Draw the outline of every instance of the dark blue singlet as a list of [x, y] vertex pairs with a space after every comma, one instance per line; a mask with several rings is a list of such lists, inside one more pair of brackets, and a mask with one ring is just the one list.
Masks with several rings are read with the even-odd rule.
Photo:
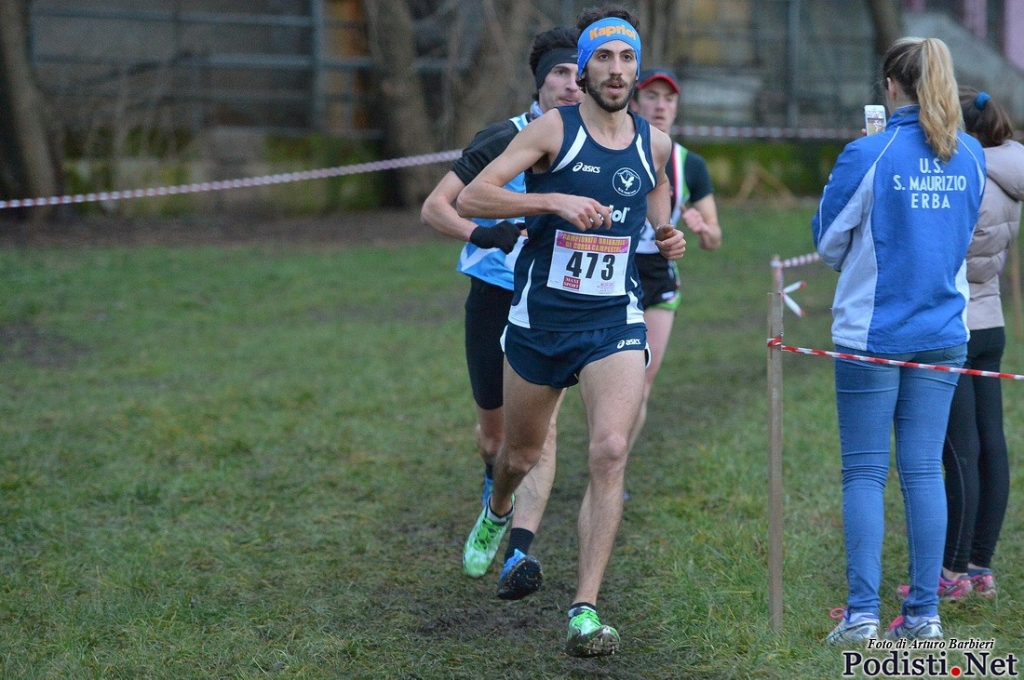
[[639, 278], [634, 261], [637, 244], [646, 220], [648, 194], [656, 185], [655, 163], [652, 157], [649, 124], [642, 118], [630, 112], [636, 131], [632, 145], [618, 151], [598, 145], [589, 135], [576, 106], [557, 107], [563, 122], [563, 144], [549, 171], [541, 173], [526, 173], [526, 192], [559, 193], [589, 196], [612, 209], [612, 226], [583, 232], [553, 213], [527, 217], [528, 239], [515, 266], [515, 291], [508, 322], [521, 327], [558, 331], [575, 331], [607, 328], [643, 322]]

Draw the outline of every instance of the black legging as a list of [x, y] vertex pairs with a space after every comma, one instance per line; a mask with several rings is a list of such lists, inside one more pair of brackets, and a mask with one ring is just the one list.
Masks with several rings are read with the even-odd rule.
[[[1006, 510], [1009, 492], [1009, 465], [1003, 426], [1001, 379], [961, 374], [953, 399], [943, 454], [948, 511], [948, 520], [943, 567], [958, 573], [966, 573], [968, 561], [978, 567], [990, 568]], [[965, 368], [998, 372], [1005, 344], [1004, 327], [971, 331]]]

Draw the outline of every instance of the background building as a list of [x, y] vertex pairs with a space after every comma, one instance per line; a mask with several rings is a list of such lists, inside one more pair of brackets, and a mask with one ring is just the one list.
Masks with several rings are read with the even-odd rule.
[[[461, 148], [482, 125], [523, 109], [533, 90], [526, 57], [533, 34], [557, 23], [572, 24], [578, 11], [592, 0], [74, 0], [30, 0], [28, 42], [32, 68], [49, 102], [68, 155], [70, 190], [88, 190], [233, 177], [301, 167], [416, 155]], [[936, 36], [950, 44], [960, 81], [990, 92], [1009, 108], [1019, 126], [1024, 122], [1024, 0], [906, 0], [895, 7], [890, 0], [635, 0], [645, 44], [644, 63], [675, 67], [683, 85], [679, 122], [692, 126], [727, 126], [727, 131], [685, 127], [686, 137], [797, 137], [813, 129], [816, 139], [844, 140], [862, 126], [862, 105], [879, 102], [877, 35], [884, 34], [871, 9], [897, 9], [898, 35]], [[395, 199], [412, 206], [433, 186], [437, 168], [400, 170]]]
[[[357, 0], [95, 0], [36, 0], [30, 4], [31, 58], [44, 90], [55, 102], [64, 124], [79, 130], [144, 114], [151, 125], [174, 126], [195, 131], [218, 124], [293, 131], [315, 131], [352, 138], [381, 138], [383, 134], [362, 3]], [[682, 117], [695, 124], [856, 127], [862, 104], [879, 99], [873, 25], [865, 0], [677, 0], [639, 3], [648, 10], [644, 32], [658, 41], [649, 57], [676, 67], [684, 81]], [[991, 91], [1010, 106], [1018, 120], [1024, 119], [1024, 0], [907, 0], [904, 4], [905, 34], [939, 36], [951, 44], [960, 79]], [[418, 51], [416, 67], [426, 80], [445, 89], [445, 78], [461, 78], [483, 46], [479, 2], [410, 2]], [[572, 21], [581, 2], [550, 0], [533, 3], [539, 15], [553, 22]], [[442, 99], [433, 97], [439, 119], [445, 116]], [[519, 101], [507, 103], [510, 111], [522, 107]]]

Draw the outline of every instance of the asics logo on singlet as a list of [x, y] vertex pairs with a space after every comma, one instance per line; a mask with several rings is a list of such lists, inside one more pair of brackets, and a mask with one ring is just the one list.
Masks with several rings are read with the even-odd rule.
[[629, 197], [635, 195], [639, 192], [642, 183], [640, 177], [636, 172], [629, 168], [621, 168], [613, 175], [613, 186], [616, 192], [623, 196]]
[[601, 174], [601, 168], [597, 166], [585, 164], [581, 162], [577, 162], [572, 169], [573, 172], [583, 172], [597, 174]]
[[620, 340], [617, 345], [617, 349], [623, 349], [624, 347], [635, 346], [639, 346], [643, 343], [638, 339], [633, 338], [629, 339]]

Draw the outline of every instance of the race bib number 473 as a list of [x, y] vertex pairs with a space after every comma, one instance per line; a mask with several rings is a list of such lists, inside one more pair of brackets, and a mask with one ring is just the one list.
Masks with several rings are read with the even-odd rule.
[[547, 287], [588, 295], [602, 296], [625, 295], [625, 278], [631, 240], [629, 236], [623, 237], [606, 236], [589, 233], [576, 233], [557, 230], [555, 237]]

